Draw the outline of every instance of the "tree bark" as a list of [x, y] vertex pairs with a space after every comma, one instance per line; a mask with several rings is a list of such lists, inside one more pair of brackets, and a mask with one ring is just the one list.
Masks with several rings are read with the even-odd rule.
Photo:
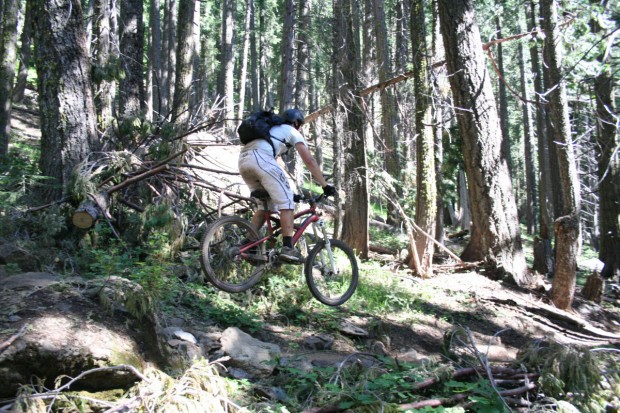
[[311, 0], [303, 0], [298, 3], [298, 18], [300, 30], [298, 32], [297, 49], [296, 81], [294, 102], [296, 107], [305, 112], [309, 107], [309, 97], [308, 93], [311, 68], [310, 50], [309, 45], [311, 42], [310, 32], [311, 28]]
[[242, 119], [246, 104], [247, 77], [248, 69], [248, 59], [250, 47], [250, 28], [252, 8], [251, 6], [252, 0], [246, 0], [245, 8], [246, 6], [244, 21], [244, 35], [242, 47], [241, 61], [240, 70], [239, 91], [238, 119]]
[[148, 54], [149, 55], [150, 75], [151, 79], [150, 84], [151, 87], [150, 98], [151, 103], [150, 110], [152, 114], [151, 119], [155, 121], [160, 121], [162, 114], [162, 98], [161, 94], [162, 88], [162, 79], [161, 75], [162, 67], [162, 41], [160, 9], [160, 0], [151, 0], [149, 14], [149, 34], [150, 42]]
[[459, 169], [458, 174], [458, 182], [459, 204], [459, 216], [458, 216], [460, 227], [465, 230], [471, 229], [472, 221], [471, 211], [470, 204], [470, 197], [469, 197], [467, 181], [465, 172]]
[[8, 151], [11, 127], [12, 98], [15, 75], [15, 67], [17, 59], [17, 19], [20, 1], [16, 0], [6, 0], [3, 5], [2, 12], [2, 20], [0, 23], [2, 26], [0, 50], [0, 138], [0, 156], [6, 155]]
[[28, 70], [30, 66], [32, 55], [32, 8], [28, 5], [29, 1], [26, 1], [23, 29], [20, 38], [21, 45], [19, 55], [19, 66], [16, 83], [13, 92], [13, 102], [21, 102], [24, 97], [27, 84], [28, 74]]
[[62, 0], [34, 0], [33, 5], [33, 21], [36, 65], [39, 82], [39, 103], [41, 114], [41, 156], [40, 163], [42, 174], [53, 178], [49, 185], [44, 188], [41, 195], [44, 200], [51, 201], [62, 198], [68, 194], [68, 187], [74, 167], [92, 152], [100, 149], [95, 128], [95, 115], [93, 102], [90, 64], [85, 45], [86, 41], [81, 5], [78, 0], [74, 0], [69, 4]]
[[[431, 82], [428, 72], [427, 53], [425, 31], [419, 29], [426, 27], [424, 13], [424, 2], [420, 0], [415, 0], [411, 8], [412, 42], [414, 61], [415, 118], [417, 167], [416, 176], [416, 204], [415, 223], [434, 239], [437, 198], [435, 168], [434, 137], [432, 126], [433, 122], [430, 98], [431, 91], [429, 86]], [[430, 277], [433, 273], [434, 242], [418, 230], [414, 235], [415, 243], [411, 248], [416, 248], [422, 277]], [[410, 259], [408, 267], [413, 268], [413, 263]]]
[[[400, 196], [402, 195], [401, 180], [401, 173], [402, 167], [399, 161], [399, 147], [394, 132], [394, 121], [393, 116], [395, 104], [394, 92], [389, 87], [380, 91], [381, 119], [381, 134], [383, 141], [381, 146], [385, 148], [384, 161], [386, 170], [393, 179], [396, 193]], [[379, 82], [383, 82], [390, 78], [391, 74], [390, 56], [389, 51], [384, 0], [373, 0], [373, 14], [375, 30], [374, 31], [377, 52], [376, 55], [376, 61], [378, 72]], [[397, 212], [393, 208], [392, 204], [388, 204], [387, 223], [391, 225], [398, 225], [399, 220]]]
[[342, 238], [363, 258], [367, 258], [369, 249], [369, 222], [368, 211], [369, 201], [366, 147], [363, 131], [363, 120], [359, 97], [354, 94], [359, 85], [360, 62], [359, 47], [354, 38], [353, 6], [350, 0], [338, 0], [341, 6], [333, 11], [343, 14], [338, 18], [344, 25], [341, 32], [342, 38], [337, 42], [344, 47], [339, 51], [342, 55], [337, 65], [337, 70], [341, 72], [346, 85], [340, 91], [340, 98], [347, 109], [346, 122], [347, 129], [346, 138], [347, 156], [345, 170], [345, 183], [348, 200], [345, 207]]
[[110, 17], [112, 12], [109, 0], [95, 0], [94, 9], [96, 17], [94, 32], [96, 41], [93, 48], [95, 67], [93, 81], [95, 88], [95, 108], [97, 116], [97, 123], [99, 130], [105, 131], [110, 124], [113, 118], [113, 101], [115, 89], [114, 82], [110, 80], [111, 76], [109, 74], [113, 60], [111, 57], [111, 26]]
[[192, 88], [193, 71], [194, 41], [193, 25], [196, 0], [179, 0], [179, 7], [177, 21], [177, 32], [176, 71], [174, 93], [172, 109], [174, 123], [184, 131], [189, 129], [189, 122], [191, 118], [190, 95]]
[[[505, 76], [504, 67], [503, 44], [499, 43], [497, 46], [497, 64], [501, 77], [498, 84], [499, 106], [499, 110], [500, 126], [502, 134], [502, 155], [506, 160], [510, 174], [513, 169], [511, 153], [511, 145], [508, 109], [508, 101], [506, 84], [504, 82]], [[495, 0], [496, 10], [495, 22], [496, 24], [496, 31], [495, 36], [502, 39], [502, 27], [501, 16], [503, 13], [501, 0]]]
[[225, 123], [225, 130], [227, 135], [232, 135], [234, 121], [232, 121], [235, 115], [234, 110], [234, 49], [235, 24], [236, 4], [236, 0], [223, 0], [222, 5], [222, 33], [220, 49], [221, 51], [221, 74], [219, 92], [220, 97], [223, 98]]
[[535, 213], [537, 204], [536, 202], [535, 179], [535, 168], [533, 156], [532, 141], [532, 129], [530, 108], [528, 103], [529, 99], [529, 94], [527, 85], [523, 42], [519, 44], [519, 67], [521, 88], [521, 92], [523, 100], [522, 104], [523, 122], [524, 159], [525, 165], [525, 213], [526, 229], [529, 234], [534, 234], [536, 230]]
[[168, 119], [170, 114], [169, 112], [171, 104], [172, 88], [174, 81], [174, 71], [176, 59], [176, 49], [173, 35], [176, 31], [176, 0], [164, 0], [164, 10], [166, 11], [163, 15], [162, 44], [162, 58], [159, 76], [160, 82], [160, 88], [159, 92], [161, 100], [160, 112], [163, 119]]
[[279, 82], [279, 107], [281, 112], [293, 106], [294, 102], [294, 87], [295, 83], [294, 58], [294, 53], [296, 49], [295, 42], [295, 2], [292, 0], [284, 0], [284, 8], [282, 40], [280, 51], [281, 59], [281, 69]]
[[541, 0], [541, 14], [545, 17], [542, 22], [542, 26], [546, 33], [545, 42], [545, 63], [548, 68], [549, 84], [553, 88], [549, 93], [550, 116], [554, 127], [554, 138], [556, 149], [562, 193], [563, 217], [559, 218], [554, 226], [557, 238], [556, 247], [556, 270], [552, 287], [552, 298], [555, 305], [559, 308], [567, 310], [572, 305], [576, 279], [576, 258], [579, 252], [580, 225], [579, 218], [581, 203], [576, 165], [571, 136], [571, 130], [565, 86], [560, 68], [562, 58], [557, 29], [557, 7], [554, 0]]
[[598, 124], [597, 142], [600, 153], [598, 157], [598, 169], [600, 210], [599, 214], [600, 242], [599, 259], [605, 264], [601, 274], [604, 278], [620, 277], [620, 164], [617, 152], [618, 148], [616, 120], [618, 115], [614, 106], [613, 95], [613, 78], [608, 71], [603, 71], [595, 80], [595, 89], [597, 106]]
[[461, 257], [467, 261], [479, 261], [485, 259], [494, 264], [500, 277], [506, 276], [518, 285], [526, 284], [526, 266], [521, 244], [521, 238], [515, 200], [512, 192], [507, 162], [501, 155], [501, 131], [486, 64], [483, 56], [479, 30], [475, 20], [473, 2], [469, 0], [439, 0], [439, 13], [451, 87], [457, 109], [458, 122], [463, 141], [464, 156], [469, 187], [470, 199], [476, 200], [472, 205], [472, 237]]
[[251, 9], [250, 18], [250, 40], [251, 70], [251, 82], [252, 110], [258, 110], [261, 104], [260, 91], [260, 84], [259, 67], [258, 48], [256, 32], [256, 15], [255, 0], [249, 0], [248, 2]]
[[576, 268], [577, 266], [576, 259], [578, 251], [579, 218], [575, 215], [567, 215], [557, 219], [554, 224], [554, 228], [557, 240], [556, 243], [556, 267], [552, 285], [551, 298], [556, 307], [563, 310], [567, 310], [571, 308], [576, 286]]
[[140, 0], [123, 0], [121, 4], [120, 43], [121, 56], [125, 77], [120, 81], [119, 92], [119, 96], [120, 114], [123, 119], [129, 119], [140, 115], [145, 110], [143, 71], [144, 32], [143, 19], [143, 2]]
[[[538, 146], [537, 155], [539, 170], [539, 219], [540, 223], [539, 232], [540, 244], [544, 244], [544, 248], [534, 249], [534, 271], [544, 275], [553, 272], [553, 267], [545, 264], [552, 263], [555, 258], [551, 255], [545, 255], [541, 256], [536, 254], [548, 254], [552, 253], [551, 242], [553, 234], [552, 222], [553, 200], [551, 194], [551, 177], [547, 136], [545, 113], [541, 97], [543, 93], [543, 81], [540, 66], [539, 51], [536, 43], [532, 42], [530, 49], [531, 72], [533, 76], [535, 100], [535, 126]], [[537, 26], [535, 2], [530, 0], [528, 15], [528, 31], [532, 31]]]

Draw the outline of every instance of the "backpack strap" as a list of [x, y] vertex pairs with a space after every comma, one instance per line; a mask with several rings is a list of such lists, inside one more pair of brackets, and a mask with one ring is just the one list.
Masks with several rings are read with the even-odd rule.
[[[294, 146], [288, 142], [287, 142], [284, 140], [279, 139], [270, 134], [270, 138], [274, 139], [282, 143], [286, 146], [287, 150], [285, 153], [289, 153], [287, 152]], [[272, 142], [270, 142], [274, 151], [274, 157], [276, 157], [275, 148], [275, 147]]]

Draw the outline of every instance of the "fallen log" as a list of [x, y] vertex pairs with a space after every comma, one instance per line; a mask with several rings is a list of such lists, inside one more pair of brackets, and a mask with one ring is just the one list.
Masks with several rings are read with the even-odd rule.
[[370, 244], [369, 246], [369, 250], [376, 253], [388, 255], [396, 255], [398, 252], [396, 250], [381, 246], [374, 244]]
[[169, 169], [169, 165], [164, 164], [142, 173], [127, 179], [121, 183], [105, 189], [95, 194], [89, 194], [87, 198], [77, 207], [72, 216], [72, 222], [75, 227], [82, 229], [87, 229], [92, 227], [102, 215], [107, 219], [111, 219], [108, 209], [109, 201], [111, 194], [125, 188], [130, 185], [152, 176], [163, 172]]
[[87, 229], [92, 227], [99, 217], [102, 211], [107, 216], [108, 201], [109, 197], [106, 193], [97, 193], [89, 196], [86, 200], [82, 202], [74, 212], [72, 216], [72, 222], [75, 227], [82, 229]]

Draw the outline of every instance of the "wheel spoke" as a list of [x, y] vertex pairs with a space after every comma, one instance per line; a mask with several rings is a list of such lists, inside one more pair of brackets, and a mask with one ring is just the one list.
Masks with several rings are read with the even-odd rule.
[[[238, 217], [226, 217], [217, 221], [210, 226], [204, 236], [201, 246], [203, 268], [209, 280], [220, 289], [230, 292], [241, 292], [251, 287], [259, 280], [262, 273], [261, 261], [265, 261], [260, 244], [256, 248], [253, 254], [248, 253], [240, 254], [240, 248], [249, 241], [258, 239], [258, 235], [249, 222]], [[251, 255], [252, 259], [247, 258]]]
[[320, 301], [328, 305], [340, 305], [349, 299], [357, 286], [358, 276], [357, 264], [353, 253], [348, 246], [340, 241], [331, 240], [331, 257], [325, 243], [321, 243], [309, 254], [306, 266], [306, 278], [310, 289], [314, 296]]

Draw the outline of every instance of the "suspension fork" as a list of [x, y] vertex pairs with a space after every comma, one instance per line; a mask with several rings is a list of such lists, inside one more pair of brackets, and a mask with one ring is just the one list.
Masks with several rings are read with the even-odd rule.
[[[325, 246], [329, 259], [330, 268], [333, 273], [336, 273], [336, 268], [333, 255], [331, 248], [331, 244], [327, 233], [325, 230], [325, 222], [321, 219], [314, 223], [313, 224], [313, 229], [316, 239], [323, 239]], [[321, 264], [324, 268], [326, 264], [324, 255], [320, 254]]]

